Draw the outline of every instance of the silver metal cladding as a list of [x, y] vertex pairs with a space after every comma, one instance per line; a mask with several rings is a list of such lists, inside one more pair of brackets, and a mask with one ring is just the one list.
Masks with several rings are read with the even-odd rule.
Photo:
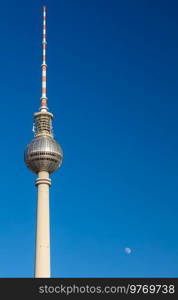
[[37, 137], [32, 140], [30, 144], [27, 145], [24, 156], [24, 159], [27, 166], [32, 172], [37, 173], [41, 171], [46, 171], [50, 173], [54, 172], [57, 168], [59, 168], [62, 162], [62, 157], [63, 155], [62, 150], [60, 146], [52, 137], [46, 135], [42, 135], [38, 137]]

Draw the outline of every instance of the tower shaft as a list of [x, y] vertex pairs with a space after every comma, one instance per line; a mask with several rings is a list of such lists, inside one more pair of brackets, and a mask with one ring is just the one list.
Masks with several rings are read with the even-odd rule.
[[46, 278], [50, 277], [50, 223], [49, 192], [49, 188], [51, 184], [51, 180], [49, 178], [49, 173], [45, 171], [42, 171], [38, 173], [38, 177], [36, 180], [36, 184], [38, 192], [37, 193], [38, 197], [37, 204], [37, 208], [36, 241], [36, 249], [35, 270], [35, 277], [38, 278]]

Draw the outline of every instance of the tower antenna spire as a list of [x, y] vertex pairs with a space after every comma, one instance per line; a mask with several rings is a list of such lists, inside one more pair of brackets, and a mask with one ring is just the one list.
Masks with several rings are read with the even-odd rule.
[[46, 37], [46, 6], [43, 6], [43, 31], [42, 48], [42, 66], [41, 64], [42, 70], [42, 91], [41, 102], [41, 106], [40, 110], [42, 111], [46, 111], [48, 110], [47, 105], [46, 86], [46, 72], [47, 68], [46, 59], [46, 44], [47, 46]]

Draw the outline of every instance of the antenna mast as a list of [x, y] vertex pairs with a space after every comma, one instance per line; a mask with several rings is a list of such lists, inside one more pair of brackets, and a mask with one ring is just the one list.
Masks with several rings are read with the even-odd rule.
[[47, 46], [46, 37], [46, 6], [43, 6], [43, 31], [42, 48], [42, 66], [41, 64], [42, 70], [42, 91], [41, 102], [41, 106], [40, 110], [42, 111], [46, 111], [48, 110], [47, 105], [46, 86], [46, 72], [47, 68], [46, 59], [46, 44]]

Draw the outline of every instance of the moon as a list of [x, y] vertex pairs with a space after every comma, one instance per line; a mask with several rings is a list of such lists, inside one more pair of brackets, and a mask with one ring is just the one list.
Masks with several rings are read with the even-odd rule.
[[126, 247], [124, 250], [125, 250], [125, 253], [129, 255], [129, 253], [130, 255], [132, 251], [131, 248]]

